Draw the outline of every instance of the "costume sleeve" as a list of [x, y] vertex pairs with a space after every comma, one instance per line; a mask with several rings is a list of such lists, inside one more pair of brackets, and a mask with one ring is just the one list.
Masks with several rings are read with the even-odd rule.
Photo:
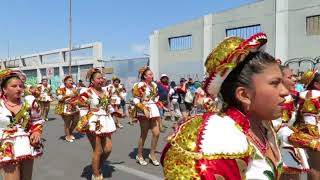
[[145, 106], [141, 103], [141, 99], [143, 95], [144, 91], [144, 83], [139, 82], [141, 83], [136, 83], [133, 87], [132, 91], [133, 97], [133, 102], [135, 106], [139, 109], [143, 111], [145, 108]]
[[40, 115], [40, 108], [39, 104], [33, 96], [29, 96], [26, 98], [26, 102], [30, 105], [30, 113], [29, 126], [28, 131], [31, 133], [38, 131], [38, 132], [42, 133], [43, 129], [43, 125], [44, 121], [42, 117]]
[[60, 87], [56, 89], [56, 93], [58, 101], [61, 101], [63, 98], [63, 91]]

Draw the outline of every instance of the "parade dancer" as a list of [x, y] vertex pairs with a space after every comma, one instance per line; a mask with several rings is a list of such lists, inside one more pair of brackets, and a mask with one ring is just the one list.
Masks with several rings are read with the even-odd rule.
[[304, 73], [301, 78], [301, 82], [307, 87], [306, 91], [300, 93], [299, 100], [299, 113], [301, 118], [294, 124], [294, 133], [288, 137], [290, 142], [299, 147], [305, 148], [309, 157], [309, 164], [311, 169], [309, 175], [310, 179], [320, 179], [320, 123], [319, 118], [320, 110], [320, 75], [316, 71], [310, 70]]
[[40, 109], [38, 104], [33, 96], [28, 96], [22, 97], [24, 86], [19, 72], [8, 69], [0, 71], [1, 90], [3, 93], [0, 100], [0, 167], [3, 171], [3, 176], [4, 180], [21, 179], [31, 180], [32, 178], [33, 164], [34, 158], [42, 155], [43, 151], [41, 142], [42, 126], [43, 120], [40, 116]]
[[91, 145], [93, 150], [92, 159], [92, 172], [93, 170], [92, 179], [95, 180], [102, 180], [103, 178], [102, 172], [103, 162], [107, 159], [111, 152], [112, 146], [111, 134], [116, 131], [116, 127], [113, 119], [112, 114], [114, 110], [110, 103], [110, 95], [106, 88], [107, 87], [102, 87], [104, 81], [100, 70], [96, 68], [93, 68], [88, 71], [87, 76], [86, 76], [90, 83], [90, 88], [84, 89], [80, 92], [80, 102], [78, 103], [81, 108], [80, 113], [81, 117], [77, 125], [77, 129], [79, 132], [86, 133]]
[[282, 105], [282, 113], [281, 117], [276, 120], [272, 121], [275, 130], [280, 141], [280, 149], [283, 160], [283, 165], [284, 173], [280, 179], [300, 179], [299, 174], [305, 173], [309, 170], [309, 166], [306, 153], [302, 148], [298, 148], [289, 143], [288, 138], [290, 135], [294, 133], [293, 129], [293, 125], [297, 118], [298, 101], [299, 97], [299, 92], [295, 91], [295, 81], [293, 77], [293, 71], [288, 67], [284, 66], [280, 66], [283, 76], [283, 83], [285, 87], [289, 90], [290, 94], [285, 97], [285, 101]]
[[64, 121], [65, 140], [68, 142], [72, 142], [75, 138], [72, 134], [72, 133], [76, 126], [79, 119], [79, 110], [77, 107], [78, 98], [79, 94], [77, 89], [75, 85], [73, 83], [73, 79], [71, 75], [67, 75], [63, 80], [64, 84], [57, 88], [56, 93], [59, 102], [58, 103], [55, 108], [55, 113], [61, 116]]
[[138, 153], [136, 156], [136, 160], [139, 164], [144, 166], [148, 164], [145, 160], [143, 156], [143, 148], [149, 129], [151, 129], [152, 133], [151, 148], [149, 156], [149, 159], [152, 164], [159, 167], [160, 163], [157, 160], [155, 152], [156, 150], [157, 144], [159, 137], [160, 130], [159, 121], [160, 116], [159, 109], [162, 105], [158, 100], [159, 98], [157, 92], [158, 92], [157, 88], [157, 84], [153, 80], [153, 72], [147, 67], [142, 67], [139, 71], [139, 76], [142, 80], [140, 82], [135, 84], [132, 91], [134, 99], [133, 100], [135, 105], [136, 113], [136, 117], [139, 121], [141, 133], [139, 138], [138, 147]]
[[50, 103], [52, 100], [52, 93], [51, 95], [52, 88], [50, 84], [48, 84], [48, 80], [45, 76], [41, 81], [41, 83], [38, 87], [40, 91], [40, 94], [39, 101], [41, 109], [41, 115], [47, 122], [48, 118], [48, 114], [50, 109]]
[[224, 105], [220, 113], [207, 113], [189, 118], [182, 122], [174, 134], [169, 137], [169, 142], [164, 149], [161, 160], [164, 167], [164, 174], [166, 179], [230, 179], [234, 180], [249, 179], [262, 180], [275, 179], [279, 178], [282, 166], [280, 152], [277, 146], [276, 135], [271, 126], [271, 120], [279, 118], [281, 114], [281, 105], [284, 101], [284, 97], [288, 95], [287, 89], [283, 86], [281, 70], [275, 60], [272, 56], [262, 51], [262, 47], [267, 41], [265, 33], [258, 33], [246, 40], [238, 37], [228, 37], [215, 48], [208, 56], [205, 64], [208, 75], [204, 89], [210, 96], [214, 96], [219, 95], [223, 99]]
[[117, 128], [123, 128], [123, 126], [120, 122], [119, 120], [122, 116], [123, 113], [120, 112], [121, 104], [121, 100], [124, 99], [124, 90], [122, 85], [120, 84], [121, 80], [117, 77], [113, 77], [112, 80], [112, 84], [109, 84], [107, 87], [107, 89], [109, 93], [111, 96], [111, 103], [116, 113], [115, 112], [113, 117], [115, 121]]

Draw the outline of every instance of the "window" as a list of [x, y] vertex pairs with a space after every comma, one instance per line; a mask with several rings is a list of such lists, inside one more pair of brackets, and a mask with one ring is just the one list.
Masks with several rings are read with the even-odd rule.
[[190, 49], [192, 48], [192, 35], [184, 35], [186, 36], [173, 37], [169, 38], [169, 41], [170, 51], [176, 51]]
[[227, 37], [232, 36], [240, 37], [244, 39], [246, 39], [255, 34], [259, 32], [261, 32], [261, 26], [259, 23], [258, 25], [254, 25], [241, 27], [236, 28], [226, 29], [226, 35]]
[[317, 16], [312, 16], [306, 17], [306, 33], [308, 36], [313, 35], [320, 35], [320, 15], [315, 15]]

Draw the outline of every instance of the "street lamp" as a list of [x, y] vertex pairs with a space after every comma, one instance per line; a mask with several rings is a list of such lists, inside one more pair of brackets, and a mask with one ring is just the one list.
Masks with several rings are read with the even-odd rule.
[[72, 0], [69, 0], [69, 75], [71, 75], [71, 60], [72, 56], [71, 58], [72, 44]]

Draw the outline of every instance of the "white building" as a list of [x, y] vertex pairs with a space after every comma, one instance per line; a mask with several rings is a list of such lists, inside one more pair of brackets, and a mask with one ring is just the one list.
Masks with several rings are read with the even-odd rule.
[[283, 62], [293, 58], [308, 57], [314, 58], [320, 55], [320, 0], [258, 0], [256, 2], [218, 13], [212, 13], [196, 19], [154, 31], [150, 36], [150, 67], [154, 72], [156, 79], [162, 72], [167, 74], [176, 80], [181, 77], [192, 77], [201, 80], [204, 74], [203, 64], [207, 56], [216, 45], [228, 36], [238, 36], [246, 38], [255, 33], [261, 31], [266, 33], [269, 41], [266, 51], [278, 58]]
[[[48, 77], [53, 85], [57, 86], [62, 83], [62, 79], [63, 79], [65, 75], [69, 74], [69, 48], [63, 48], [34, 54], [21, 56], [16, 58], [6, 59], [1, 60], [2, 64], [1, 67], [8, 68], [17, 68], [22, 70], [28, 77], [27, 82], [31, 84], [39, 83], [44, 76]], [[86, 72], [93, 67], [102, 67], [103, 63], [101, 62], [102, 54], [102, 45], [99, 41], [94, 43], [79, 45], [72, 49], [71, 73], [73, 77], [74, 81], [83, 80], [85, 79]]]

